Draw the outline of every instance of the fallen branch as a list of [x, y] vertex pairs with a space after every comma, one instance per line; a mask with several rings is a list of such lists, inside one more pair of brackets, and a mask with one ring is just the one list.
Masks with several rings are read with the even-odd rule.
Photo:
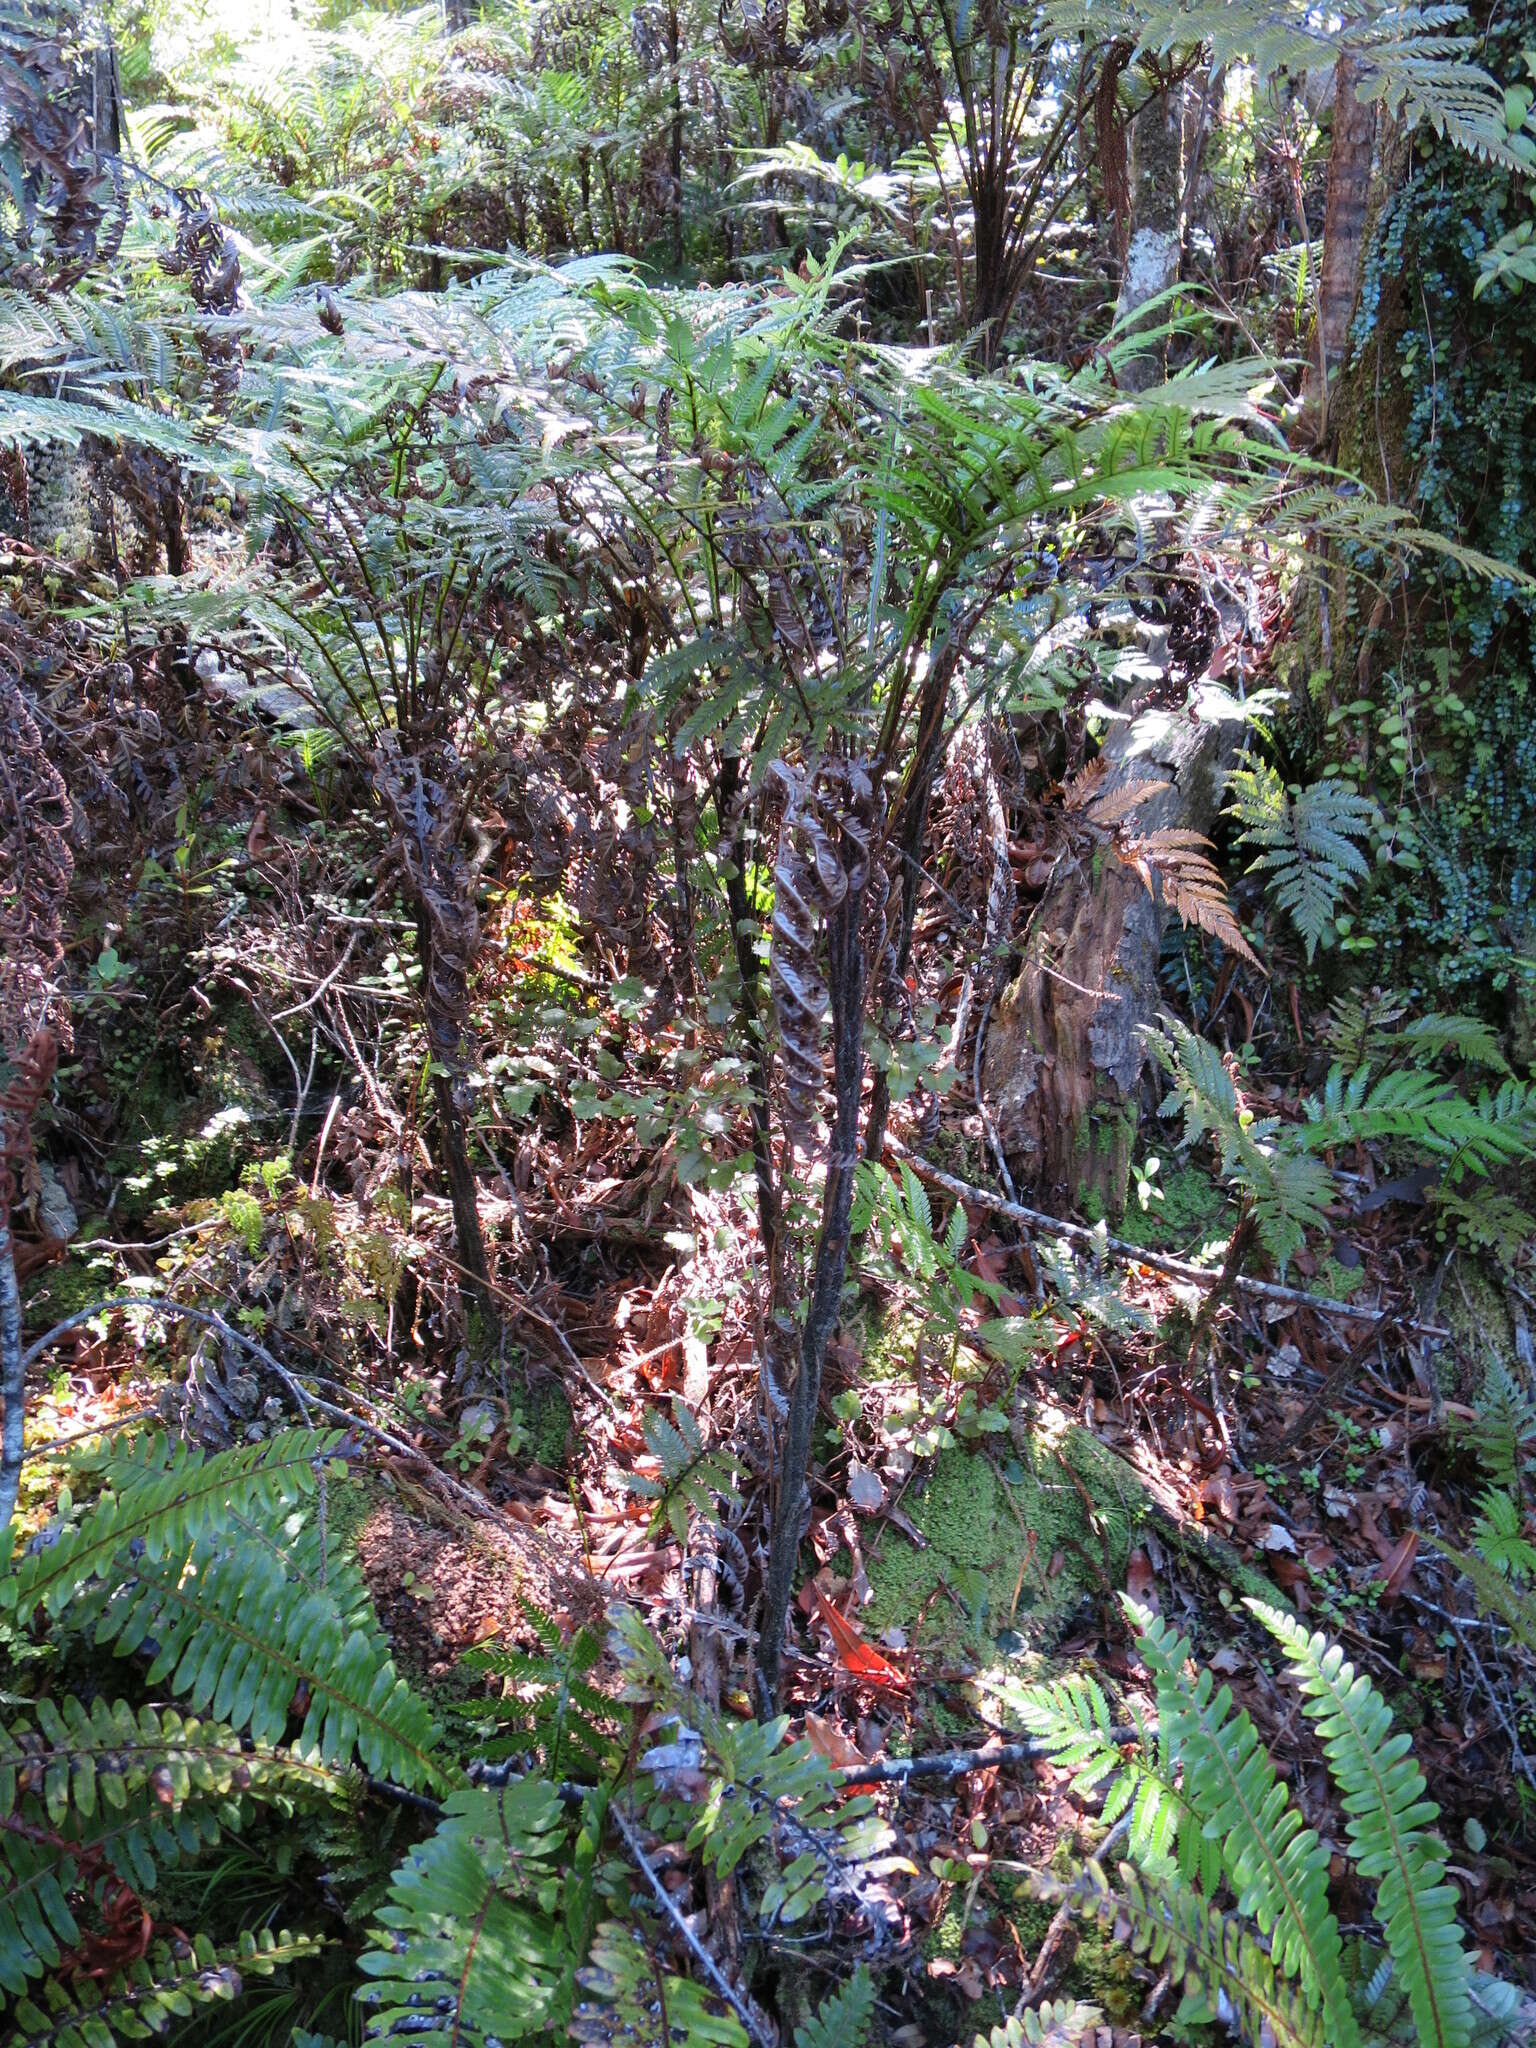
[[[916, 1779], [949, 1782], [982, 1770], [1026, 1762], [1048, 1760], [1060, 1747], [1042, 1740], [1028, 1739], [1005, 1743], [993, 1740], [977, 1748], [909, 1758], [890, 1759], [832, 1770], [833, 1781], [841, 1787], [860, 1787], [873, 1784], [904, 1785]], [[1110, 1728], [1107, 1738], [1116, 1744], [1138, 1739], [1141, 1731], [1129, 1725]]]
[[907, 1162], [920, 1177], [956, 1196], [1031, 1227], [1077, 1241], [1129, 1263], [1139, 1264], [1209, 1290], [1220, 1282], [1248, 1295], [1371, 1323], [1399, 1322], [1402, 1329], [1442, 1341], [1452, 1334], [1445, 1327], [1398, 1318], [1394, 1310], [1359, 1305], [1239, 1274], [1224, 1279], [1222, 1274], [1020, 1204], [964, 1181], [936, 1167], [889, 1137], [886, 1146]]

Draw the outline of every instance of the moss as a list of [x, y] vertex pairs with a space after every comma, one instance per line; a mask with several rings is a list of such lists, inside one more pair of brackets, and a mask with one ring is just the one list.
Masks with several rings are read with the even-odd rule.
[[522, 1401], [528, 1437], [528, 1447], [531, 1457], [540, 1464], [555, 1469], [563, 1469], [568, 1461], [573, 1412], [565, 1392], [556, 1380], [549, 1378], [529, 1385]]
[[1153, 1249], [1186, 1252], [1200, 1252], [1209, 1241], [1225, 1236], [1233, 1219], [1230, 1202], [1224, 1192], [1202, 1170], [1189, 1166], [1170, 1174], [1162, 1187], [1163, 1200], [1153, 1199], [1144, 1212], [1136, 1201], [1127, 1206], [1118, 1233], [1131, 1242]]
[[1049, 1650], [1084, 1597], [1121, 1583], [1140, 1504], [1125, 1467], [1064, 1416], [1048, 1410], [1032, 1428], [1018, 1428], [1011, 1456], [1006, 1448], [994, 1459], [958, 1447], [940, 1452], [922, 1489], [909, 1491], [902, 1505], [926, 1544], [921, 1548], [888, 1526], [866, 1567], [874, 1596], [862, 1619], [872, 1634], [899, 1625], [918, 1646], [987, 1657]]

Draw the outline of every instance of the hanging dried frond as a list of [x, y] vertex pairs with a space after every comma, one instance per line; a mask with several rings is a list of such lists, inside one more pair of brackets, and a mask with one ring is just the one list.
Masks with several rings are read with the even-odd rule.
[[857, 762], [824, 762], [808, 773], [776, 761], [773, 770], [788, 792], [775, 861], [775, 901], [770, 953], [770, 979], [781, 1042], [786, 1103], [792, 1128], [812, 1124], [822, 1080], [822, 1027], [830, 996], [820, 963], [819, 928], [850, 892], [861, 893], [871, 877], [879, 811], [876, 792], [868, 772]]
[[127, 220], [127, 197], [117, 144], [115, 67], [110, 46], [90, 50], [82, 44], [75, 9], [56, 0], [35, 0], [28, 7], [0, 11], [0, 109], [4, 127], [7, 176], [0, 184], [0, 274], [10, 283], [35, 290], [64, 291], [117, 255]]
[[214, 392], [221, 398], [232, 397], [240, 382], [241, 358], [238, 337], [221, 323], [238, 309], [242, 272], [237, 244], [219, 221], [214, 202], [206, 196], [184, 190], [177, 194], [176, 238], [173, 247], [161, 255], [161, 267], [168, 275], [185, 278], [194, 303], [210, 318], [197, 322], [197, 337]]
[[58, 983], [62, 962], [62, 916], [74, 868], [67, 840], [73, 810], [64, 781], [48, 757], [32, 705], [15, 672], [0, 659], [0, 1048], [12, 1053], [29, 1044], [44, 1025], [66, 1029]]
[[1162, 899], [1183, 921], [1209, 933], [1263, 972], [1262, 966], [1241, 932], [1220, 874], [1209, 857], [1210, 841], [1204, 835], [1185, 828], [1165, 826], [1138, 836], [1117, 836], [1114, 843], [1118, 857], [1135, 871], [1155, 898], [1161, 888]]

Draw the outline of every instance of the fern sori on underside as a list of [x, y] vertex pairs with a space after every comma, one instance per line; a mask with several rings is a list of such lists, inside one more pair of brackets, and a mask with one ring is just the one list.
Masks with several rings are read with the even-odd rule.
[[544, 1777], [535, 1775], [501, 1786], [464, 1788], [450, 1795], [437, 1831], [408, 1854], [391, 1879], [389, 1903], [379, 1911], [376, 1946], [363, 1954], [359, 1966], [372, 1981], [361, 1995], [372, 2010], [367, 2029], [373, 2035], [438, 2035], [446, 2042], [555, 2038], [570, 2011], [576, 1959], [570, 1932], [557, 1912], [566, 1829], [558, 1790]]
[[1346, 783], [1328, 778], [1291, 792], [1274, 769], [1261, 761], [1233, 773], [1228, 784], [1229, 808], [1242, 824], [1242, 843], [1258, 851], [1249, 871], [1264, 874], [1280, 908], [1290, 917], [1304, 942], [1309, 962], [1332, 934], [1334, 918], [1346, 889], [1369, 875], [1369, 863], [1358, 842], [1366, 840], [1377, 816], [1374, 804]]
[[230, 2002], [239, 1996], [248, 1977], [268, 1977], [292, 1963], [314, 1957], [325, 1945], [318, 1937], [263, 1929], [242, 1935], [236, 1943], [219, 1949], [203, 1934], [155, 1945], [148, 1955], [102, 1981], [83, 1976], [67, 1984], [53, 1977], [32, 1996], [21, 1997], [13, 2008], [6, 2048], [108, 2048], [116, 2038], [139, 2040], [163, 2036], [175, 2021], [187, 2018], [196, 2007]]
[[1425, 1797], [1426, 1783], [1406, 1732], [1393, 1733], [1391, 1712], [1371, 1683], [1320, 1635], [1310, 1635], [1291, 1615], [1257, 1600], [1245, 1603], [1283, 1646], [1302, 1690], [1304, 1712], [1318, 1724], [1329, 1766], [1343, 1798], [1350, 1845], [1361, 1873], [1378, 1882], [1377, 1913], [1396, 1972], [1408, 1996], [1421, 2048], [1467, 2048], [1472, 2036], [1471, 1960], [1457, 1923], [1458, 1891], [1445, 1880], [1447, 1856], [1443, 1843], [1428, 1830], [1440, 1809]]
[[89, 1707], [67, 1694], [58, 1705], [46, 1698], [0, 1731], [0, 1988], [16, 1995], [30, 1978], [57, 1967], [83, 1934], [76, 1908], [104, 1882], [116, 1882], [142, 1895], [152, 1892], [161, 1870], [192, 1860], [243, 1824], [250, 1806], [261, 1803], [289, 1813], [299, 1804], [347, 1796], [352, 1779], [297, 1751], [253, 1744], [227, 1724], [185, 1718], [172, 1709], [98, 1700]]

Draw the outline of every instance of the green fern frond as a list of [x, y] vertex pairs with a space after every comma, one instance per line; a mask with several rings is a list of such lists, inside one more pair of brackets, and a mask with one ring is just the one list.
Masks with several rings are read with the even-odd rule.
[[1230, 1688], [1217, 1689], [1208, 1669], [1188, 1678], [1189, 1643], [1156, 1617], [1125, 1600], [1137, 1629], [1141, 1655], [1156, 1679], [1160, 1730], [1183, 1770], [1185, 1794], [1202, 1817], [1205, 1831], [1222, 1845], [1224, 1865], [1243, 1915], [1252, 1915], [1270, 1940], [1276, 1970], [1299, 1979], [1305, 1996], [1325, 2017], [1330, 2048], [1360, 2048], [1360, 2032], [1345, 1997], [1340, 1962], [1343, 1941], [1327, 1898], [1328, 1853], [1291, 1804], [1246, 1710], [1234, 1713]]
[[1480, 1018], [1456, 1014], [1429, 1013], [1403, 1024], [1396, 1034], [1396, 1047], [1415, 1058], [1432, 1062], [1448, 1056], [1501, 1073], [1508, 1073], [1509, 1068], [1495, 1032]]
[[1265, 874], [1280, 908], [1290, 916], [1305, 943], [1309, 962], [1331, 931], [1341, 897], [1350, 884], [1367, 878], [1370, 865], [1356, 842], [1366, 840], [1377, 818], [1376, 806], [1345, 782], [1327, 779], [1289, 793], [1274, 768], [1262, 762], [1235, 771], [1229, 780], [1230, 808], [1242, 823], [1242, 843], [1260, 850], [1249, 871]]
[[1425, 1798], [1426, 1782], [1406, 1732], [1393, 1733], [1391, 1712], [1367, 1677], [1357, 1672], [1321, 1634], [1310, 1635], [1290, 1614], [1251, 1598], [1246, 1603], [1283, 1646], [1302, 1689], [1304, 1712], [1318, 1724], [1330, 1770], [1341, 1792], [1351, 1847], [1362, 1875], [1378, 1881], [1377, 1915], [1400, 1979], [1408, 1994], [1422, 2048], [1467, 2048], [1473, 2021], [1468, 1993], [1471, 1965], [1457, 1922], [1458, 1892], [1445, 1881], [1445, 1848], [1427, 1829], [1438, 1816], [1438, 1805]]
[[748, 2048], [747, 2032], [718, 1996], [689, 1980], [662, 1971], [653, 1951], [638, 1928], [609, 1922], [598, 1926], [585, 1964], [576, 1977], [583, 1996], [576, 2001], [569, 2025], [569, 2036], [587, 2048], [671, 2048], [674, 2042], [698, 2043], [700, 2048]]
[[1481, 1610], [1504, 1624], [1517, 1644], [1528, 1653], [1536, 1656], [1536, 1594], [1514, 1583], [1483, 1557], [1459, 1550], [1432, 1535], [1426, 1535], [1425, 1541], [1449, 1560], [1471, 1583]]
[[8, 1886], [0, 1905], [0, 1986], [14, 1994], [23, 1991], [29, 1978], [58, 1967], [64, 1953], [78, 1943], [82, 1934], [72, 1902], [91, 1888], [100, 1873], [109, 1872], [136, 1891], [151, 1892], [160, 1871], [194, 1861], [240, 1824], [239, 1808], [234, 1800], [164, 1809], [147, 1788], [141, 1788], [121, 1810], [99, 1814], [90, 1824], [71, 1814], [60, 1827], [48, 1823], [31, 1802], [0, 1819], [0, 1869]]
[[368, 2033], [442, 2036], [443, 2040], [553, 2038], [568, 2014], [575, 1961], [563, 1923], [553, 1911], [565, 1827], [558, 1792], [544, 1777], [532, 1775], [499, 1788], [463, 1788], [448, 1797], [443, 1820], [429, 1839], [410, 1851], [391, 1879], [390, 1902], [379, 1911], [374, 1947], [360, 1957], [360, 1967], [374, 1982], [358, 1995], [372, 2008]]
[[596, 1782], [615, 1758], [614, 1703], [587, 1680], [602, 1655], [600, 1641], [589, 1629], [578, 1628], [564, 1644], [557, 1628], [524, 1601], [524, 1610], [546, 1644], [542, 1654], [488, 1645], [469, 1651], [460, 1661], [461, 1670], [490, 1675], [503, 1681], [503, 1696], [472, 1709], [469, 1718], [484, 1720], [487, 1709], [499, 1730], [484, 1743], [482, 1754], [491, 1762], [536, 1748], [550, 1777]]
[[343, 1437], [340, 1431], [287, 1430], [263, 1443], [209, 1455], [161, 1436], [149, 1436], [108, 1465], [104, 1497], [77, 1522], [56, 1518], [0, 1575], [0, 1605], [24, 1621], [39, 1607], [56, 1618], [87, 1581], [105, 1572], [115, 1554], [133, 1552], [156, 1564], [186, 1550], [196, 1538], [225, 1526], [233, 1513], [273, 1519], [316, 1490], [321, 1466], [335, 1456]]
[[1101, 2024], [1103, 2016], [1097, 2007], [1078, 2001], [1045, 2001], [1040, 2006], [1011, 2017], [985, 2036], [977, 2035], [972, 2048], [1077, 2048], [1087, 2033]]
[[691, 1512], [709, 1521], [717, 1519], [716, 1495], [735, 1502], [734, 1470], [726, 1455], [706, 1444], [697, 1421], [680, 1398], [674, 1400], [672, 1421], [656, 1410], [647, 1411], [642, 1422], [643, 1437], [662, 1470], [658, 1479], [631, 1472], [620, 1475], [626, 1488], [655, 1502], [649, 1525], [652, 1535], [667, 1527], [679, 1542], [686, 1542]]
[[1480, 1496], [1473, 1534], [1476, 1546], [1483, 1559], [1503, 1576], [1524, 1584], [1536, 1577], [1536, 1548], [1523, 1534], [1523, 1516], [1521, 1506], [1512, 1493], [1497, 1487], [1489, 1487]]
[[193, 1795], [344, 1796], [354, 1780], [299, 1751], [252, 1743], [227, 1723], [183, 1717], [173, 1709], [98, 1699], [88, 1704], [67, 1693], [57, 1702], [43, 1697], [31, 1709], [35, 1726], [19, 1720], [0, 1730], [0, 1816], [14, 1811], [19, 1797], [37, 1798], [50, 1823], [57, 1825], [70, 1810], [89, 1820], [97, 1811], [125, 1810], [130, 1797], [147, 1788], [163, 1804], [179, 1806]]
[[1514, 1079], [1506, 1080], [1492, 1096], [1484, 1089], [1474, 1100], [1461, 1093], [1454, 1084], [1417, 1067], [1387, 1073], [1374, 1080], [1369, 1066], [1348, 1075], [1335, 1064], [1320, 1094], [1306, 1100], [1306, 1122], [1298, 1135], [1310, 1150], [1324, 1150], [1348, 1143], [1397, 1138], [1450, 1161], [1453, 1174], [1465, 1170], [1481, 1175], [1528, 1157], [1536, 1146], [1536, 1088]]
[[1218, 2014], [1235, 2020], [1254, 2048], [1337, 2048], [1340, 2041], [1361, 2039], [1341, 1990], [1335, 1996], [1349, 2032], [1341, 2033], [1295, 1989], [1281, 1980], [1270, 1957], [1241, 1920], [1223, 1913], [1182, 1884], [1160, 1882], [1122, 1863], [1114, 1889], [1097, 1863], [1089, 1863], [1073, 1882], [1036, 1878], [1031, 1887], [1048, 1902], [1068, 1903], [1079, 1915], [1098, 1921], [1114, 1938], [1173, 1975], [1187, 1994]]
[[413, 1786], [440, 1784], [445, 1774], [435, 1749], [440, 1731], [425, 1703], [411, 1691], [377, 1643], [358, 1629], [346, 1630], [328, 1597], [294, 1587], [277, 1558], [257, 1550], [200, 1543], [184, 1556], [157, 1563], [117, 1558], [106, 1586], [78, 1593], [72, 1618], [93, 1629], [96, 1643], [125, 1655], [140, 1649], [151, 1654], [147, 1684], [170, 1684], [195, 1710], [250, 1730], [257, 1741], [276, 1742], [285, 1733], [294, 1702], [307, 1696], [297, 1747], [336, 1764], [358, 1755], [368, 1770]]
[[794, 2048], [863, 2048], [875, 2011], [875, 1987], [867, 1969], [860, 1964], [846, 1984], [823, 2000], [813, 2018], [796, 2028]]
[[112, 2041], [160, 2038], [175, 2021], [187, 2018], [198, 2006], [237, 1999], [249, 1977], [263, 1977], [318, 1954], [325, 1945], [318, 1937], [263, 1929], [242, 1935], [238, 1943], [219, 1949], [204, 1935], [155, 1947], [150, 1955], [99, 1985], [82, 1977], [69, 1986], [50, 1978], [34, 1998], [19, 1998], [12, 2015], [14, 2031], [8, 2036], [8, 2048], [109, 2048]]

